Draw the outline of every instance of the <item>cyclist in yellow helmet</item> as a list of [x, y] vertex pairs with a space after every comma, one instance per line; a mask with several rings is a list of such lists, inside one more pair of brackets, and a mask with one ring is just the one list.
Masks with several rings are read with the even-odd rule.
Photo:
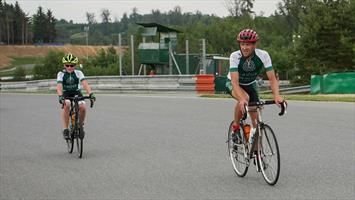
[[[81, 88], [84, 88], [89, 95], [91, 99], [95, 101], [96, 99], [82, 71], [75, 69], [75, 68], [79, 61], [77, 57], [71, 54], [66, 54], [62, 59], [64, 69], [57, 74], [57, 93], [59, 97], [59, 103], [64, 105], [61, 115], [64, 131], [63, 129], [63, 133], [64, 139], [69, 139], [69, 131], [68, 127], [69, 123], [69, 119], [70, 101], [65, 99], [65, 97], [73, 97], [76, 95], [83, 96], [81, 92]], [[86, 109], [85, 101], [79, 102], [80, 123], [83, 124], [85, 119]], [[80, 131], [84, 132], [83, 127]]]

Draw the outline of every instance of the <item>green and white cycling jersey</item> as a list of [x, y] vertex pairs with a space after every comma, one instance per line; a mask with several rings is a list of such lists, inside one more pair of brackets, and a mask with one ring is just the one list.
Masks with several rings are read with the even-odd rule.
[[86, 79], [85, 78], [84, 74], [79, 70], [75, 70], [71, 73], [69, 73], [65, 70], [61, 71], [57, 74], [57, 83], [61, 83], [63, 88], [63, 92], [67, 92], [71, 93], [72, 92], [76, 92], [81, 90], [81, 82]]
[[268, 71], [273, 70], [272, 66], [271, 59], [269, 55], [266, 51], [258, 49], [255, 49], [255, 50], [251, 57], [247, 59], [247, 58], [243, 57], [242, 54], [240, 50], [233, 52], [230, 56], [230, 66], [228, 76], [227, 76], [230, 81], [231, 79], [230, 73], [233, 72], [239, 72], [239, 84], [242, 85], [249, 85], [253, 84], [256, 80], [257, 75], [261, 73], [262, 69], [265, 68], [267, 72]]

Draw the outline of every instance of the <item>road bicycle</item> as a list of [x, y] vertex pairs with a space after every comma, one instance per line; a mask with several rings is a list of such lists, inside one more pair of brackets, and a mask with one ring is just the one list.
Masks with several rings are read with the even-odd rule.
[[[89, 96], [82, 96], [82, 97], [75, 95], [77, 96], [71, 97], [65, 97], [65, 99], [70, 100], [71, 104], [70, 106], [69, 119], [69, 139], [66, 139], [67, 149], [70, 154], [73, 153], [75, 143], [76, 143], [77, 149], [77, 156], [82, 159], [83, 151], [83, 146], [84, 132], [82, 128], [82, 124], [80, 124], [79, 119], [80, 121], [79, 112], [79, 103], [80, 101], [84, 101], [86, 99], [90, 99], [90, 107], [92, 108], [94, 104], [94, 103], [93, 99], [92, 101]], [[63, 103], [62, 107], [63, 109], [64, 105]]]
[[[250, 103], [245, 107], [245, 111], [241, 120], [240, 121], [240, 134], [236, 138], [232, 138], [233, 128], [232, 130], [233, 120], [230, 125], [228, 132], [228, 151], [235, 173], [240, 177], [244, 177], [247, 173], [249, 167], [252, 159], [256, 167], [257, 171], [261, 172], [266, 182], [270, 185], [275, 185], [278, 180], [280, 172], [280, 153], [276, 137], [271, 127], [262, 121], [262, 110], [265, 105], [275, 104], [275, 101], [259, 101]], [[249, 136], [248, 128], [248, 124], [246, 122], [248, 112], [257, 112], [256, 127], [256, 131], [254, 136]], [[286, 113], [287, 104], [285, 101], [280, 104], [281, 108], [280, 117]], [[249, 137], [252, 137], [252, 143], [249, 143]]]

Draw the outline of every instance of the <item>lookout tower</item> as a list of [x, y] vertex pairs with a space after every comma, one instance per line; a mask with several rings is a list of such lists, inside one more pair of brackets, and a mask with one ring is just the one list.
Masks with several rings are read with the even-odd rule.
[[178, 33], [181, 33], [181, 31], [159, 24], [155, 23], [136, 23], [144, 27], [142, 35], [144, 40], [139, 44], [138, 49], [139, 58], [141, 65], [140, 72], [143, 67], [145, 71], [146, 65], [150, 66], [150, 69], [155, 71], [159, 74], [172, 74], [173, 61], [176, 63], [173, 53], [176, 51], [177, 45], [177, 41]]

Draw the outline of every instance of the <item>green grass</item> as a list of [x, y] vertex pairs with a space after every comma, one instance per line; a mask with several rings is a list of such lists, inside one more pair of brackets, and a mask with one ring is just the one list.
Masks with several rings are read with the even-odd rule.
[[[355, 102], [355, 94], [346, 94], [318, 95], [302, 94], [299, 94], [295, 95], [281, 95], [284, 99], [289, 100], [309, 101], [325, 101], [344, 102]], [[215, 98], [231, 98], [231, 96], [226, 94], [204, 94], [200, 96], [202, 97]], [[262, 94], [260, 95], [261, 99], [273, 99], [273, 95], [269, 94]]]
[[42, 63], [43, 59], [42, 57], [14, 57], [12, 62], [10, 66], [12, 67], [21, 66], [27, 64], [38, 64]]
[[[3, 70], [12, 69], [10, 68], [22, 66], [28, 64], [38, 64], [42, 63], [43, 59], [42, 57], [14, 57], [10, 65], [11, 66], [9, 66], [5, 68], [0, 71], [0, 77], [9, 76], [14, 76], [14, 74], [15, 70], [9, 71], [1, 71]], [[32, 72], [32, 68], [27, 68], [26, 66], [25, 71], [26, 69], [26, 74], [31, 74]]]
[[11, 76], [15, 75], [14, 74], [14, 71], [10, 71], [2, 72], [0, 70], [0, 77]]
[[[15, 72], [15, 70], [11, 70], [13, 71], [9, 71], [1, 72], [0, 70], [0, 77], [10, 76], [14, 76]], [[25, 67], [26, 75], [28, 75], [32, 73], [32, 69], [26, 68]]]

